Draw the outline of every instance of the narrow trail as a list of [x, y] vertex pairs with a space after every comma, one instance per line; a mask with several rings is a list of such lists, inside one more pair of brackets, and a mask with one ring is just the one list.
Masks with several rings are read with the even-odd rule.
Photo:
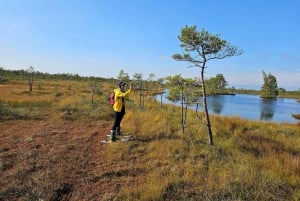
[[[28, 195], [22, 188], [34, 188], [33, 184], [40, 186], [48, 186], [42, 194], [57, 199], [67, 198], [70, 200], [84, 200], [88, 199], [93, 200], [106, 200], [105, 196], [112, 198], [107, 192], [113, 191], [115, 187], [112, 183], [99, 179], [104, 172], [110, 169], [111, 162], [107, 156], [107, 151], [105, 145], [100, 142], [105, 138], [110, 129], [110, 122], [101, 122], [99, 127], [98, 123], [64, 122], [40, 121], [9, 121], [11, 122], [0, 123], [0, 136], [1, 140], [0, 145], [1, 160], [5, 163], [5, 168], [2, 168], [2, 177], [0, 182], [1, 186], [6, 186], [4, 190], [9, 196], [7, 197], [13, 201], [15, 193], [9, 192], [19, 192], [15, 195], [25, 199]], [[16, 187], [15, 182], [20, 187]]]
[[84, 156], [87, 160], [86, 169], [86, 176], [82, 182], [78, 183], [78, 185], [74, 191], [71, 200], [81, 200], [85, 199], [92, 200], [111, 200], [114, 194], [115, 190], [115, 184], [106, 178], [102, 179], [106, 172], [111, 170], [111, 159], [107, 156], [108, 152], [106, 148], [107, 148], [107, 144], [100, 143], [102, 140], [107, 139], [107, 135], [110, 130], [110, 123], [105, 123], [100, 127], [95, 126], [92, 128], [86, 128], [85, 133], [87, 136], [84, 146]]

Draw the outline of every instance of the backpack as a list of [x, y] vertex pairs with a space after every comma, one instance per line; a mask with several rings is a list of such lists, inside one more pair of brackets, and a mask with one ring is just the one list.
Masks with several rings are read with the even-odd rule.
[[110, 96], [109, 101], [110, 105], [113, 106], [115, 101], [114, 102], [115, 98], [115, 94], [113, 91]]

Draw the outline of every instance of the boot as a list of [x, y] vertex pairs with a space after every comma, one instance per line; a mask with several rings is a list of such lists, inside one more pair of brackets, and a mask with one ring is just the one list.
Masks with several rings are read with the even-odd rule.
[[111, 130], [110, 133], [110, 140], [112, 141], [116, 141], [116, 131], [115, 130]]
[[117, 127], [116, 130], [116, 136], [120, 136], [121, 132], [121, 128], [119, 127]]

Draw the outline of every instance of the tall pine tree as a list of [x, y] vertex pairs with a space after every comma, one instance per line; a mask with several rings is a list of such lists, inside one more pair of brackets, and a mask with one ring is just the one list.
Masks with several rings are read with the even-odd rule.
[[264, 82], [262, 88], [261, 86], [262, 92], [262, 98], [276, 98], [278, 94], [278, 89], [276, 77], [270, 73], [266, 74], [263, 70], [263, 78]]

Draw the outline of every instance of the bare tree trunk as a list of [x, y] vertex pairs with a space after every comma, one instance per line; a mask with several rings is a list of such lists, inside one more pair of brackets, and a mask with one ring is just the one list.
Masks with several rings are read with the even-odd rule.
[[203, 106], [205, 114], [206, 119], [206, 123], [207, 129], [209, 140], [209, 144], [212, 145], [214, 144], [213, 139], [211, 127], [208, 111], [207, 107], [206, 96], [206, 89], [205, 85], [204, 76], [205, 62], [201, 68], [201, 76], [203, 91]]
[[142, 95], [143, 85], [141, 80], [140, 79], [139, 86], [139, 97], [140, 107], [143, 107], [142, 99]]
[[[183, 94], [182, 94], [181, 105], [181, 124], [182, 134], [184, 134], [185, 125], [184, 124], [184, 104], [185, 100]], [[183, 93], [183, 86], [182, 88], [182, 93]]]
[[141, 90], [140, 88], [139, 95], [139, 99], [140, 105], [142, 108], [142, 95]]
[[143, 92], [142, 101], [142, 106], [144, 109], [144, 103], [145, 105], [144, 101], [145, 103], [144, 99], [145, 95], [144, 93], [146, 92]]
[[29, 76], [29, 93], [33, 92], [32, 91], [33, 79], [31, 73]]

